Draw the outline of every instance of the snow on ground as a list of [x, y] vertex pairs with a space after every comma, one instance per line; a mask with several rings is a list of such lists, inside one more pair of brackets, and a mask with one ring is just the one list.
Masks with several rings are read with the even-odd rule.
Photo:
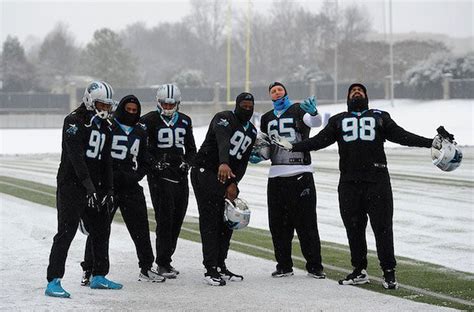
[[[474, 129], [473, 125], [474, 115], [473, 107], [474, 103], [473, 99], [453, 100], [443, 100], [425, 101], [396, 99], [392, 108], [389, 100], [376, 100], [369, 103], [369, 107], [387, 111], [398, 124], [407, 130], [423, 136], [432, 137], [436, 134], [436, 128], [440, 125], [444, 125], [447, 130], [454, 134], [457, 141], [460, 145], [474, 145]], [[0, 154], [61, 153], [61, 129], [55, 129], [21, 129], [0, 129]], [[319, 106], [319, 111], [322, 116], [327, 113], [333, 115], [346, 110], [346, 104], [336, 104]], [[208, 127], [197, 127], [195, 131], [196, 143], [200, 144], [204, 139]], [[317, 128], [312, 131], [313, 136], [322, 128]], [[390, 147], [399, 145], [388, 142], [386, 146]]]
[[[474, 272], [474, 246], [473, 242], [474, 232], [474, 220], [472, 210], [474, 199], [472, 188], [474, 160], [471, 156], [466, 156], [460, 169], [449, 173], [442, 172], [430, 163], [428, 149], [387, 149], [395, 205], [394, 218], [395, 252], [399, 256], [405, 256], [438, 264], [463, 271]], [[316, 172], [314, 176], [317, 189], [318, 203], [317, 207], [319, 231], [322, 240], [344, 244], [348, 244], [338, 208], [337, 187], [339, 173], [337, 169], [337, 152], [333, 150], [316, 152], [312, 154]], [[56, 186], [55, 177], [59, 160], [57, 155], [25, 155], [17, 157], [7, 156], [0, 159], [0, 175], [10, 176]], [[241, 196], [249, 202], [252, 212], [250, 226], [268, 230], [268, 222], [266, 202], [266, 187], [268, 167], [268, 162], [257, 165], [250, 165], [246, 175], [240, 184]], [[188, 216], [198, 216], [197, 206], [191, 186]], [[375, 247], [372, 231], [369, 226], [367, 231], [368, 245], [373, 251]], [[147, 200], [148, 207], [152, 207], [146, 181], [141, 181]], [[474, 148], [464, 147], [465, 155], [473, 155]]]
[[94, 290], [80, 286], [81, 272], [80, 264], [83, 254], [85, 237], [78, 232], [70, 248], [65, 274], [62, 284], [72, 295], [72, 299], [61, 299], [48, 297], [44, 295], [48, 257], [56, 227], [56, 210], [6, 195], [0, 193], [0, 243], [2, 252], [0, 258], [0, 277], [2, 281], [0, 288], [0, 310], [5, 311], [59, 311], [70, 310], [93, 311], [145, 311], [222, 310], [233, 311], [258, 310], [299, 311], [303, 310], [324, 311], [356, 310], [373, 311], [446, 311], [450, 309], [419, 303], [379, 293], [367, 291], [357, 287], [344, 287], [331, 280], [317, 280], [306, 276], [304, 271], [295, 270], [295, 276], [283, 279], [272, 279], [270, 273], [274, 267], [273, 262], [230, 251], [227, 265], [245, 276], [244, 282], [232, 282], [224, 287], [213, 287], [204, 285], [202, 281], [203, 271], [201, 263], [201, 244], [179, 239], [173, 264], [182, 272], [176, 280], [168, 280], [160, 285], [137, 281], [138, 270], [134, 247], [125, 226], [118, 224], [113, 225], [110, 249], [111, 267], [110, 278], [124, 284], [124, 288], [118, 291], [106, 290]]
[[[474, 272], [474, 218], [472, 207], [474, 207], [474, 194], [472, 186], [474, 179], [474, 170], [473, 147], [464, 147], [464, 159], [460, 169], [450, 173], [442, 172], [430, 163], [429, 149], [410, 148], [386, 149], [391, 177], [395, 204], [394, 221], [395, 251], [397, 255], [409, 257], [442, 265], [467, 272]], [[370, 106], [388, 110], [397, 122], [408, 130], [432, 137], [437, 126], [441, 124], [454, 133], [459, 143], [463, 145], [474, 145], [472, 131], [472, 102], [465, 100], [433, 101], [425, 102], [405, 100], [397, 100], [393, 109], [388, 101], [374, 101]], [[334, 148], [323, 151], [312, 153], [318, 197], [318, 224], [322, 240], [347, 244], [346, 234], [339, 214], [337, 194], [338, 172], [338, 156]], [[42, 152], [59, 153], [61, 144], [60, 130], [41, 129], [29, 130], [9, 130], [1, 129], [0, 133], [1, 145], [0, 154], [29, 154]], [[58, 154], [53, 155], [7, 156], [0, 157], [0, 175], [6, 175], [56, 186], [55, 176], [57, 171], [59, 159]], [[247, 173], [240, 185], [242, 197], [249, 201], [252, 211], [251, 226], [268, 230], [268, 220], [266, 202], [266, 189], [268, 166], [267, 162], [256, 165], [250, 165]], [[191, 186], [188, 216], [198, 216], [197, 207]], [[336, 113], [344, 109], [344, 104], [321, 106], [321, 113], [327, 112]], [[207, 127], [194, 128], [197, 145], [199, 146], [205, 137]], [[375, 250], [374, 238], [369, 225], [367, 232], [368, 245], [370, 249]], [[147, 199], [148, 206], [152, 207], [146, 181], [142, 181]], [[36, 146], [36, 142], [43, 142], [43, 150]], [[57, 132], [56, 138], [52, 133]]]

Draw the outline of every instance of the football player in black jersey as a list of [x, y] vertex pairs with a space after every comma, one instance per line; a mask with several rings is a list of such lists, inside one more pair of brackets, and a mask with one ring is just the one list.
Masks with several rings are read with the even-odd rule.
[[[313, 178], [313, 171], [309, 152], [291, 152], [272, 144], [270, 151], [271, 164], [267, 189], [267, 199], [269, 215], [269, 223], [277, 265], [272, 277], [284, 277], [293, 275], [293, 264], [291, 256], [292, 242], [295, 229], [299, 239], [303, 255], [306, 260], [306, 267], [309, 276], [319, 279], [324, 279], [326, 275], [323, 271], [319, 233], [317, 225], [316, 202], [316, 190]], [[292, 103], [288, 96], [285, 86], [277, 81], [269, 85], [269, 93], [273, 103], [274, 109], [264, 114], [261, 118], [261, 131], [271, 137], [282, 136], [292, 143], [299, 142], [309, 137], [310, 127], [321, 126], [321, 119], [317, 111], [315, 98], [311, 97], [301, 103]]]
[[[113, 115], [112, 127], [112, 135], [111, 156], [113, 160], [114, 204], [110, 213], [110, 219], [111, 223], [116, 210], [120, 208], [120, 212], [135, 245], [140, 267], [139, 281], [164, 282], [165, 278], [152, 269], [154, 257], [150, 239], [149, 227], [146, 203], [143, 189], [138, 182], [143, 179], [150, 166], [149, 155], [147, 149], [147, 134], [143, 125], [138, 123], [141, 111], [141, 106], [138, 98], [133, 95], [126, 95], [119, 103]], [[88, 236], [84, 260], [81, 264], [84, 271], [81, 285], [85, 286], [89, 284], [92, 264], [92, 250], [91, 241]]]
[[113, 188], [112, 163], [110, 156], [110, 125], [106, 119], [114, 103], [112, 99], [113, 92], [111, 87], [108, 83], [101, 81], [96, 81], [89, 84], [85, 91], [82, 104], [65, 118], [63, 127], [61, 160], [57, 177], [57, 195], [58, 231], [54, 238], [47, 270], [47, 277], [48, 283], [45, 294], [49, 296], [69, 298], [70, 294], [61, 287], [61, 280], [65, 271], [65, 263], [70, 245], [80, 224], [82, 228], [86, 228], [93, 247], [93, 251], [91, 288], [114, 289], [119, 289], [123, 286], [105, 278], [109, 271], [108, 246], [108, 235], [109, 227], [107, 207], [111, 204], [113, 199], [112, 192]]
[[189, 194], [188, 173], [191, 163], [196, 153], [196, 148], [192, 128], [191, 117], [178, 111], [181, 98], [181, 93], [178, 87], [172, 84], [165, 84], [158, 88], [156, 97], [158, 110], [149, 113], [142, 117], [141, 121], [146, 127], [149, 139], [149, 150], [155, 161], [154, 169], [148, 176], [148, 183], [155, 213], [156, 225], [156, 262], [158, 266], [158, 273], [167, 278], [176, 278], [179, 273], [171, 264], [172, 256], [175, 251], [180, 230], [187, 210]]
[[226, 284], [224, 278], [232, 280], [243, 280], [243, 276], [230, 272], [225, 265], [231, 237], [233, 231], [224, 224], [224, 211], [226, 198], [232, 201], [237, 198], [239, 191], [237, 185], [245, 173], [252, 148], [255, 141], [257, 132], [254, 126], [250, 121], [254, 107], [254, 99], [252, 95], [244, 92], [237, 96], [234, 111], [223, 111], [218, 113], [213, 117], [204, 141], [196, 157], [194, 166], [191, 171], [191, 179], [200, 214], [199, 221], [203, 252], [203, 263], [206, 269], [205, 280], [209, 285], [222, 286]]
[[367, 91], [364, 85], [356, 83], [349, 87], [347, 99], [348, 110], [330, 118], [326, 127], [319, 132], [316, 136], [293, 145], [292, 152], [307, 152], [311, 150], [319, 150], [337, 142], [340, 156], [339, 166], [341, 174], [338, 190], [340, 211], [342, 219], [346, 229], [351, 255], [351, 263], [354, 268], [353, 272], [338, 282], [342, 285], [364, 284], [370, 282], [366, 271], [367, 265], [367, 248], [365, 232], [369, 215], [376, 241], [377, 253], [384, 276], [383, 286], [387, 289], [395, 289], [399, 287], [395, 277], [395, 270], [396, 262], [394, 254], [392, 221], [393, 215], [393, 199], [384, 146], [385, 139], [403, 145], [430, 148], [434, 139], [422, 137], [406, 131], [395, 123], [387, 112], [369, 108]]

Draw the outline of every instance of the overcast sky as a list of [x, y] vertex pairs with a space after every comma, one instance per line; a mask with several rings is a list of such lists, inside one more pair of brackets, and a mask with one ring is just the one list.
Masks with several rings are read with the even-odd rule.
[[[2, 43], [8, 35], [16, 35], [25, 46], [30, 46], [28, 41], [41, 40], [59, 21], [67, 24], [71, 33], [75, 35], [77, 43], [82, 45], [87, 43], [92, 37], [94, 31], [104, 26], [116, 31], [122, 30], [126, 25], [136, 22], [144, 22], [149, 28], [165, 21], [177, 21], [189, 13], [189, 7], [188, 0], [163, 0], [113, 1], [109, 0], [91, 1], [64, 0], [60, 1], [48, 1], [0, 0], [1, 21], [0, 30]], [[393, 28], [394, 33], [419, 32], [427, 32], [444, 34], [456, 37], [464, 37], [473, 36], [473, 22], [474, 8], [472, 0], [392, 0]], [[388, 31], [388, 20], [387, 13], [389, 0], [356, 1], [365, 5], [371, 18], [374, 29], [381, 33]], [[270, 10], [272, 0], [252, 0], [253, 10], [262, 14]], [[312, 11], [318, 11], [323, 0], [299, 0], [302, 5]], [[238, 9], [247, 6], [247, 0], [232, 0], [233, 8]], [[337, 0], [340, 8], [355, 2], [355, 0]]]

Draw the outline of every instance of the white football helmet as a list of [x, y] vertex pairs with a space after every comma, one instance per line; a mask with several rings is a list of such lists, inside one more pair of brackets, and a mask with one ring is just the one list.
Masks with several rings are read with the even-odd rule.
[[[96, 115], [103, 119], [106, 119], [115, 104], [115, 100], [112, 100], [113, 94], [113, 90], [111, 86], [107, 83], [103, 81], [95, 81], [90, 83], [85, 90], [83, 98], [83, 102], [88, 110], [96, 112]], [[99, 102], [103, 104], [108, 105], [108, 110], [98, 110], [96, 106], [96, 102]]]
[[[178, 111], [181, 100], [181, 92], [177, 86], [173, 84], [165, 84], [158, 87], [156, 96], [157, 106], [161, 114], [168, 117], [173, 116], [174, 112]], [[174, 104], [172, 109], [165, 110], [162, 106], [162, 104]]]
[[250, 218], [251, 213], [246, 202], [240, 198], [236, 198], [233, 202], [228, 199], [225, 199], [225, 203], [224, 220], [225, 224], [232, 230], [237, 230], [245, 228], [249, 224]]
[[438, 134], [433, 141], [433, 144], [431, 149], [431, 153], [433, 164], [439, 168], [444, 171], [452, 171], [456, 169], [460, 166], [462, 159], [463, 155], [461, 149], [458, 147], [456, 142], [449, 139], [445, 138]]

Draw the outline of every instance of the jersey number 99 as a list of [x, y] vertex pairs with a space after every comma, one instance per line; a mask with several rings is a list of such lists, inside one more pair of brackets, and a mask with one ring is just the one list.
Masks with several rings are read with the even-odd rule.
[[233, 135], [230, 140], [230, 142], [232, 146], [229, 152], [230, 155], [235, 157], [240, 160], [245, 152], [252, 142], [251, 138], [247, 136], [243, 133], [240, 131], [236, 131]]

